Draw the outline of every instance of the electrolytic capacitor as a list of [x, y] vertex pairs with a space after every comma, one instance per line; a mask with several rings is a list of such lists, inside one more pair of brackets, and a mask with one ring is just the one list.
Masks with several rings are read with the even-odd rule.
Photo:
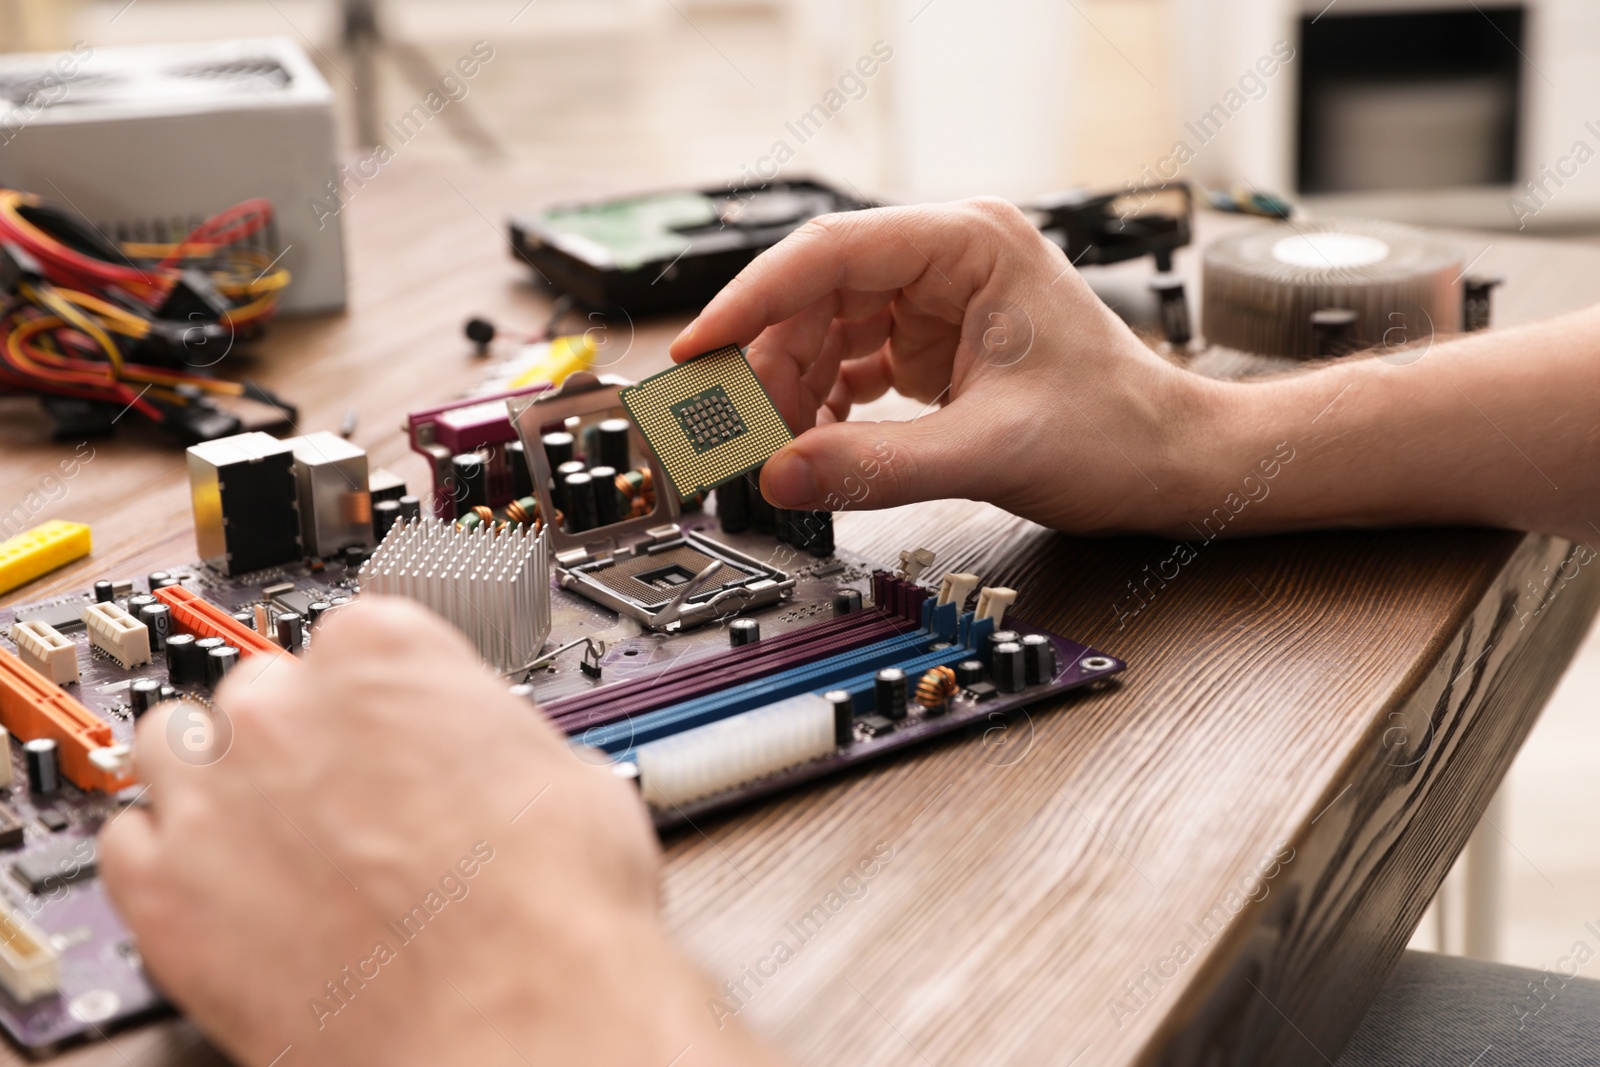
[[126, 610], [137, 619], [139, 612], [143, 607], [155, 604], [159, 602], [155, 597], [149, 594], [136, 594], [129, 597], [126, 604]]
[[373, 506], [372, 517], [375, 541], [381, 542], [392, 528], [401, 518], [401, 507], [398, 500], [385, 500], [377, 502]]
[[571, 509], [568, 502], [565, 484], [565, 479], [572, 474], [587, 472], [587, 466], [580, 460], [570, 460], [556, 467], [555, 472], [553, 490], [553, 496], [556, 507], [560, 510], [570, 515]]
[[1159, 273], [1150, 280], [1149, 287], [1157, 296], [1159, 303], [1158, 309], [1160, 324], [1168, 342], [1175, 347], [1185, 346], [1193, 338], [1183, 277], [1174, 273]]
[[735, 647], [740, 647], [757, 642], [760, 638], [760, 630], [758, 621], [754, 619], [737, 619], [729, 624], [730, 646]]
[[400, 519], [407, 522], [413, 522], [419, 520], [421, 516], [421, 501], [417, 496], [407, 495], [399, 498], [398, 502], [400, 506]]
[[30, 792], [38, 794], [54, 793], [60, 786], [58, 742], [50, 738], [38, 738], [24, 743], [25, 759]]
[[255, 629], [255, 616], [253, 611], [249, 610], [242, 610], [237, 612], [232, 613], [232, 618], [240, 623], [248, 629]]
[[206, 663], [208, 684], [215, 689], [222, 679], [238, 662], [239, 650], [234, 646], [223, 645], [223, 646], [209, 650]]
[[1030, 634], [1022, 638], [1021, 644], [1024, 652], [1025, 679], [1028, 685], [1046, 684], [1054, 679], [1056, 665], [1056, 655], [1055, 648], [1048, 638], [1041, 634]]
[[988, 637], [986, 645], [992, 669], [994, 651], [999, 645], [1007, 643], [1018, 643], [1020, 648], [1020, 635], [1014, 631], [1008, 630], [997, 630]]
[[303, 616], [294, 612], [285, 612], [278, 615], [275, 621], [275, 629], [278, 643], [285, 651], [296, 652], [303, 646], [305, 626]]
[[588, 472], [593, 482], [593, 489], [597, 527], [605, 527], [621, 520], [623, 516], [621, 498], [615, 486], [616, 470], [609, 467], [602, 466], [592, 468]]
[[907, 676], [903, 670], [893, 667], [881, 669], [876, 673], [874, 686], [875, 702], [877, 713], [893, 721], [904, 719], [907, 713], [908, 689]]
[[839, 588], [834, 590], [832, 597], [833, 616], [837, 617], [861, 611], [863, 607], [862, 594], [853, 588]]
[[140, 718], [161, 699], [162, 684], [152, 679], [139, 679], [132, 682], [129, 687], [129, 703], [135, 720]]
[[594, 480], [588, 472], [578, 471], [566, 475], [563, 480], [564, 489], [566, 524], [569, 532], [576, 533], [593, 529], [597, 524]]
[[564, 431], [553, 431], [542, 436], [542, 441], [549, 467], [552, 471], [557, 470], [564, 464], [575, 459], [575, 439], [572, 434]]
[[780, 543], [789, 544], [797, 544], [793, 528], [793, 517], [797, 514], [785, 508], [773, 508], [772, 533]]
[[992, 674], [996, 688], [1003, 693], [1014, 693], [1019, 692], [1026, 687], [1026, 671], [1022, 644], [1015, 641], [1006, 641], [993, 646], [991, 650], [992, 660]]
[[171, 618], [170, 609], [164, 604], [158, 602], [144, 605], [137, 611], [136, 616], [148, 629], [151, 653], [162, 651], [171, 633]]
[[791, 525], [792, 543], [818, 558], [823, 558], [833, 554], [835, 547], [833, 513], [828, 511], [792, 511]]
[[147, 586], [152, 593], [157, 589], [176, 584], [177, 580], [172, 577], [169, 572], [161, 571], [157, 571], [148, 575], [147, 582]]
[[823, 698], [834, 710], [835, 744], [842, 747], [854, 741], [853, 721], [854, 715], [853, 700], [848, 690], [831, 690], [823, 694]]
[[452, 493], [456, 506], [456, 513], [460, 515], [476, 506], [485, 506], [489, 505], [488, 467], [483, 456], [476, 453], [463, 453], [452, 457]]
[[629, 469], [631, 464], [630, 435], [630, 421], [625, 418], [609, 418], [598, 424], [598, 456], [590, 456], [591, 462], [621, 470]]
[[307, 612], [308, 621], [310, 625], [315, 626], [326, 612], [331, 610], [332, 605], [325, 601], [317, 601], [308, 605]]
[[756, 533], [771, 534], [775, 532], [774, 507], [762, 494], [759, 485], [761, 467], [744, 475], [747, 486], [751, 527]]
[[1491, 296], [1493, 289], [1504, 282], [1501, 278], [1472, 275], [1468, 275], [1463, 280], [1463, 328], [1467, 333], [1487, 329], [1491, 321]]
[[715, 488], [715, 503], [717, 516], [723, 533], [744, 533], [750, 526], [749, 484], [741, 477], [737, 477]]
[[170, 684], [162, 684], [159, 689], [159, 698], [158, 702], [164, 702], [178, 698], [178, 690]]
[[208, 661], [210, 653], [214, 650], [224, 647], [226, 643], [224, 639], [218, 637], [200, 638], [195, 642], [197, 670], [196, 684], [210, 684], [209, 672], [211, 668]]
[[168, 679], [173, 686], [199, 684], [203, 679], [203, 665], [195, 636], [179, 633], [168, 635], [165, 648]]
[[983, 681], [984, 673], [984, 664], [978, 659], [969, 659], [958, 662], [954, 668], [958, 685], [964, 688]]
[[1327, 308], [1314, 311], [1310, 317], [1317, 357], [1322, 358], [1342, 356], [1362, 346], [1358, 332], [1359, 316], [1355, 310], [1344, 308]]
[[98, 603], [111, 602], [114, 598], [114, 587], [112, 582], [108, 580], [97, 580], [93, 586], [94, 599]]
[[514, 500], [533, 495], [533, 477], [524, 446], [520, 440], [514, 440], [503, 444], [502, 449], [504, 464], [511, 481], [511, 495]]

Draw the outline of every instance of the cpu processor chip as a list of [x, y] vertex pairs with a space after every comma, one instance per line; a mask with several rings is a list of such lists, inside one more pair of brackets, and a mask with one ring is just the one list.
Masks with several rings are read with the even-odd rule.
[[794, 438], [738, 346], [729, 345], [703, 354], [619, 392], [623, 404], [656, 455], [679, 498], [684, 500], [757, 467]]

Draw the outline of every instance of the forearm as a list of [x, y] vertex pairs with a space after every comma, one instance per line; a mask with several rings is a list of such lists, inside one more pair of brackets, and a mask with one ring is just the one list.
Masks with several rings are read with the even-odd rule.
[[720, 1017], [712, 1008], [719, 1000], [710, 982], [666, 937], [654, 918], [629, 931], [618, 928], [617, 944], [593, 960], [563, 971], [568, 975], [588, 970], [597, 978], [591, 995], [563, 997], [559, 1016], [549, 1014], [550, 997], [535, 1005], [527, 995], [527, 961], [521, 961], [515, 980], [506, 987], [509, 1003], [523, 1005], [522, 1024], [530, 1059], [537, 1063], [656, 1064], [683, 1067], [782, 1067], [784, 1061], [758, 1041], [736, 1020]]
[[1173, 536], [1215, 535], [1252, 534], [1314, 527], [1461, 524], [1527, 529], [1579, 539], [1600, 538], [1600, 312], [1599, 307], [1537, 325], [1462, 338], [1381, 358], [1368, 357], [1269, 381], [1203, 384], [1200, 424], [1187, 431], [1194, 445], [1171, 457], [1176, 481], [1185, 486], [1180, 507], [1154, 524]]

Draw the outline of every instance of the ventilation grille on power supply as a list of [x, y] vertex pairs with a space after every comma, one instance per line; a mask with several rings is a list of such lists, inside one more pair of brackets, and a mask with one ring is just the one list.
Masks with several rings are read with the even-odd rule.
[[[0, 98], [15, 107], [33, 112], [67, 103], [74, 99], [74, 93], [93, 92], [109, 83], [113, 86], [122, 84], [122, 80], [80, 72], [66, 76], [53, 70], [37, 70], [10, 74], [0, 74]], [[63, 86], [71, 86], [69, 91], [63, 91]]]
[[229, 60], [152, 69], [97, 72], [79, 70], [64, 74], [49, 66], [0, 74], [0, 100], [33, 113], [63, 108], [127, 102], [132, 96], [152, 103], [199, 101], [215, 104], [219, 96], [258, 97], [283, 91], [294, 83], [293, 73], [281, 62], [270, 56], [250, 56]]
[[265, 90], [286, 88], [293, 80], [290, 71], [274, 58], [260, 57], [171, 69], [166, 73], [175, 78], [205, 79], [216, 86], [230, 90]]
[[[174, 244], [181, 242], [205, 221], [206, 216], [196, 213], [185, 217], [105, 220], [97, 218], [94, 223], [99, 232], [112, 238], [119, 244], [137, 243]], [[249, 251], [265, 254], [271, 262], [281, 249], [275, 215], [263, 228], [227, 246], [226, 251], [231, 256], [240, 251]], [[190, 265], [197, 265], [199, 261], [191, 258]]]

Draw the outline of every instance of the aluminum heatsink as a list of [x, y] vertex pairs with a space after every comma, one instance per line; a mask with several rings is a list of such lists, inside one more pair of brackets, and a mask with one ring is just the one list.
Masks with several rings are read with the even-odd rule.
[[1204, 251], [1202, 331], [1211, 344], [1263, 355], [1310, 358], [1320, 355], [1312, 313], [1327, 309], [1343, 309], [1355, 313], [1350, 343], [1357, 348], [1404, 345], [1462, 329], [1462, 257], [1453, 245], [1415, 229], [1390, 223], [1352, 220], [1311, 220], [1261, 226], [1223, 237], [1209, 244]]
[[396, 524], [361, 570], [362, 592], [407, 597], [435, 611], [468, 637], [488, 663], [507, 672], [537, 658], [551, 628], [549, 549], [548, 531], [533, 533], [525, 527], [463, 530], [452, 522], [426, 519]]

